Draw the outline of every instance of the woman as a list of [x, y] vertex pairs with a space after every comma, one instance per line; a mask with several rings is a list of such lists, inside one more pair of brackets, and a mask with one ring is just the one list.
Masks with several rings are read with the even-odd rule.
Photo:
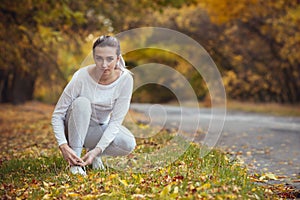
[[[131, 132], [122, 125], [123, 120], [129, 109], [133, 86], [133, 79], [131, 73], [125, 68], [125, 64], [120, 52], [120, 46], [119, 42], [115, 37], [109, 36], [101, 36], [93, 43], [93, 56], [95, 64], [84, 67], [80, 69], [73, 75], [72, 79], [65, 88], [55, 108], [52, 118], [52, 126], [61, 152], [64, 158], [70, 165], [70, 169], [71, 173], [76, 174], [87, 175], [83, 167], [92, 164], [93, 169], [104, 169], [101, 159], [101, 156], [107, 155], [112, 156], [122, 156], [127, 155], [134, 149], [136, 144], [135, 139]], [[81, 154], [83, 147], [87, 148], [87, 152], [81, 159]]]

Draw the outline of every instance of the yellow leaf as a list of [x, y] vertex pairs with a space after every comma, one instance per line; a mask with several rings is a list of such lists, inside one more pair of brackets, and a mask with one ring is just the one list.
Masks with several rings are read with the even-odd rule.
[[83, 197], [81, 198], [83, 199], [87, 199], [85, 200], [92, 199], [97, 199], [97, 195], [87, 194], [89, 195], [87, 195]]
[[141, 189], [140, 188], [136, 188], [135, 191], [136, 193], [140, 193], [141, 191]]
[[278, 180], [276, 176], [277, 175], [275, 175], [272, 173], [267, 173], [264, 175], [267, 179], [274, 180]]
[[72, 192], [71, 192], [67, 194], [68, 196], [73, 197], [79, 197], [80, 195], [76, 193]]
[[144, 199], [145, 197], [145, 195], [141, 194], [133, 194], [132, 197], [138, 199]]
[[112, 174], [107, 178], [110, 180], [115, 178], [118, 177], [118, 174]]
[[132, 176], [134, 179], [138, 179], [138, 176], [134, 174], [132, 174]]
[[211, 184], [210, 183], [206, 183], [199, 188], [205, 190], [210, 188], [211, 186]]
[[165, 186], [161, 192], [160, 195], [160, 197], [166, 197], [169, 193], [171, 189], [171, 184], [170, 184], [166, 186]]
[[52, 199], [52, 198], [51, 194], [45, 194], [42, 199]]
[[128, 185], [127, 181], [125, 180], [119, 179], [119, 180], [123, 185], [127, 187]]
[[47, 182], [43, 181], [43, 185], [46, 187], [49, 187], [49, 184]]
[[178, 186], [175, 186], [173, 193], [177, 194], [179, 190]]

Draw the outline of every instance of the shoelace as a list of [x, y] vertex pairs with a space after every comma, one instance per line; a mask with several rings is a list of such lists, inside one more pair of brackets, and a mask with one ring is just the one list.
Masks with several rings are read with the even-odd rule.
[[81, 167], [86, 174], [86, 167], [84, 166], [82, 167]]

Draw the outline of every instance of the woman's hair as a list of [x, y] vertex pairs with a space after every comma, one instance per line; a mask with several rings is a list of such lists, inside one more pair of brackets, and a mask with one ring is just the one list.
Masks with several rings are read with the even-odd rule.
[[118, 57], [121, 53], [120, 48], [120, 44], [117, 38], [116, 38], [112, 36], [104, 35], [102, 36], [101, 36], [94, 42], [93, 47], [93, 51], [94, 53], [94, 49], [98, 46], [101, 47], [105, 47], [107, 46], [111, 47], [115, 47], [116, 49], [116, 53]]

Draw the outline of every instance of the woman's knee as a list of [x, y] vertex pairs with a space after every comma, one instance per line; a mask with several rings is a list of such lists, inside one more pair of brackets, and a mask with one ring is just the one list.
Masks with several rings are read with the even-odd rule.
[[82, 113], [86, 112], [91, 113], [91, 105], [90, 100], [85, 97], [79, 97], [75, 99], [72, 104], [71, 107], [72, 110], [75, 110], [81, 113]]
[[112, 147], [116, 150], [114, 151], [120, 151], [117, 154], [121, 156], [127, 155], [129, 154], [135, 149], [136, 145], [136, 141], [134, 137], [125, 137], [127, 138], [121, 137], [123, 138], [118, 138], [118, 139], [113, 141], [112, 143]]
[[134, 137], [132, 137], [128, 142], [127, 140], [127, 145], [126, 146], [128, 153], [130, 153], [135, 149], [136, 145], [136, 141]]
[[126, 127], [122, 126], [120, 128], [120, 132], [122, 133], [122, 137], [119, 138], [122, 138], [123, 144], [123, 148], [124, 146], [129, 153], [131, 152], [135, 149], [136, 145], [136, 141], [134, 136], [133, 135]]

